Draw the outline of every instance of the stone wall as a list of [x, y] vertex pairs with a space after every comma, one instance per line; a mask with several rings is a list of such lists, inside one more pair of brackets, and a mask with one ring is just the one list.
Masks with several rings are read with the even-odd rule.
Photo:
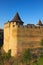
[[39, 41], [40, 43], [41, 39], [43, 39], [43, 27], [39, 27], [35, 26], [36, 27], [32, 26], [34, 27], [29, 26], [25, 25], [27, 26], [23, 25], [17, 25], [16, 22], [9, 22], [11, 23], [7, 22], [9, 23], [4, 24], [4, 43], [3, 47], [6, 52], [8, 52], [9, 49], [11, 49], [11, 55], [14, 56], [18, 53], [20, 53], [25, 49], [31, 47], [39, 47], [40, 46]]
[[10, 29], [9, 25], [11, 24], [8, 23], [4, 25], [4, 43], [3, 47], [6, 52], [8, 52], [9, 47], [10, 35], [10, 31], [9, 33]]
[[9, 49], [11, 49], [11, 55], [16, 55], [17, 53], [17, 26], [15, 26], [15, 23], [11, 22], [12, 23], [7, 22], [9, 23], [4, 24], [4, 41], [3, 50], [4, 48], [5, 52], [8, 52]]
[[32, 27], [23, 26], [19, 26], [18, 29], [17, 36], [18, 44], [17, 42], [18, 48], [18, 53], [20, 53], [26, 49], [27, 48], [35, 47], [34, 48], [40, 47], [40, 42], [42, 38], [43, 40], [43, 27], [38, 28], [40, 27], [35, 28], [37, 27], [34, 27], [30, 28]]

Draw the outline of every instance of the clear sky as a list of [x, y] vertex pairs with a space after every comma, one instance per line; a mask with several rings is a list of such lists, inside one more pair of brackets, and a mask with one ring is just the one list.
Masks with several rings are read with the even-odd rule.
[[3, 28], [4, 23], [8, 21], [9, 20], [10, 20], [15, 16], [16, 12], [18, 12], [21, 18], [24, 22], [26, 24], [30, 23], [37, 24], [37, 23], [39, 19], [43, 22], [43, 0], [0, 0], [0, 28]]

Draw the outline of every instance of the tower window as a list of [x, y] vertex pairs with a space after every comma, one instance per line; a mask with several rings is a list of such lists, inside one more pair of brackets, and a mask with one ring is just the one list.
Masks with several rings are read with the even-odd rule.
[[20, 25], [17, 26], [20, 27]]
[[15, 25], [12, 26], [15, 27]]

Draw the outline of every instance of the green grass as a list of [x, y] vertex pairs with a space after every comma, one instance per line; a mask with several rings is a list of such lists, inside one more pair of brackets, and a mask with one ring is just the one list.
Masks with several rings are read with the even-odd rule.
[[40, 57], [38, 60], [38, 65], [43, 65], [43, 57]]
[[38, 58], [38, 61], [32, 64], [33, 65], [43, 65], [43, 57], [39, 57], [41, 58]]

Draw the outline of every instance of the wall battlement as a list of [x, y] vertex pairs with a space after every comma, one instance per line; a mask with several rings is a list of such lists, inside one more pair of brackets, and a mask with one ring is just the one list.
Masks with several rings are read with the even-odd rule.
[[39, 28], [37, 29], [42, 29], [43, 27], [43, 26], [31, 24], [23, 25], [17, 25], [16, 22], [8, 22], [4, 24], [5, 28], [12, 26], [13, 27], [17, 26], [19, 28], [27, 28], [27, 29], [29, 28], [34, 29], [32, 28], [36, 29]]

